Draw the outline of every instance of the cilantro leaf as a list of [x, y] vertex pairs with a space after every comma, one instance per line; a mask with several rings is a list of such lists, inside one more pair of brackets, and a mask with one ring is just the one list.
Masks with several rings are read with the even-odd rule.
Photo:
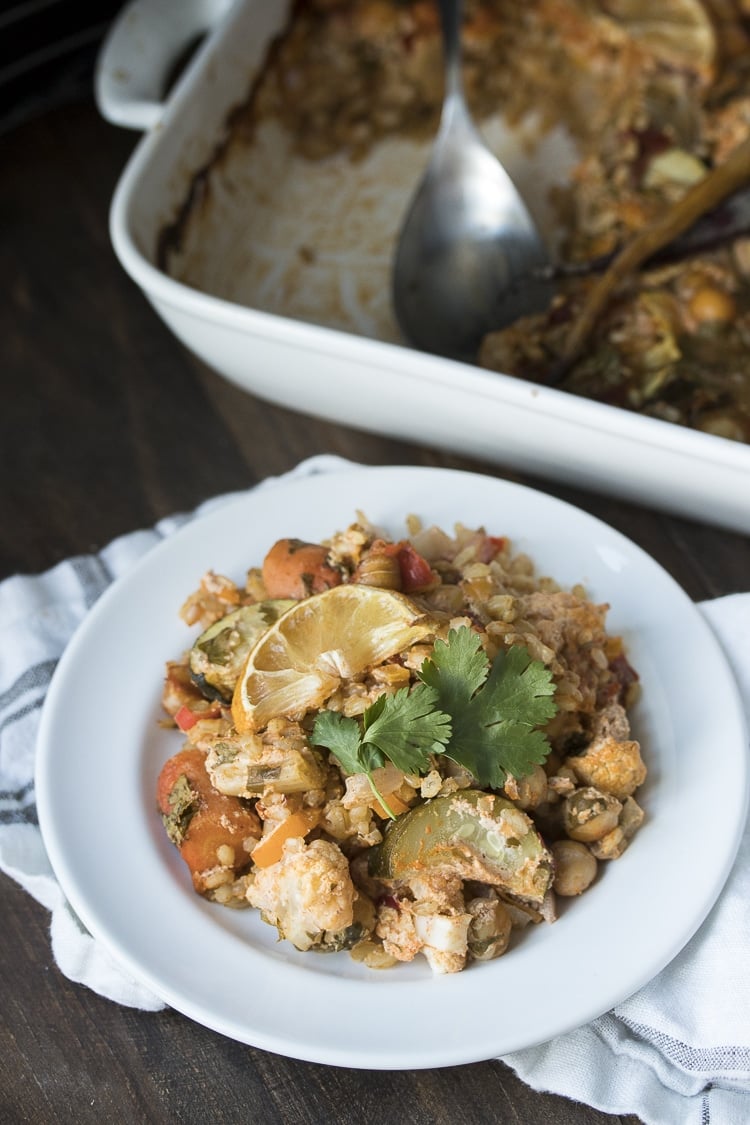
[[544, 733], [523, 723], [510, 719], [487, 725], [483, 720], [480, 702], [465, 713], [456, 725], [453, 741], [443, 753], [469, 770], [481, 786], [502, 789], [509, 775], [519, 778], [528, 775], [534, 766], [543, 763], [549, 754], [550, 746]]
[[311, 736], [312, 744], [327, 747], [338, 761], [345, 773], [350, 774], [363, 772], [364, 768], [360, 755], [361, 734], [359, 724], [354, 718], [346, 717], [337, 712], [322, 710], [316, 716]]
[[441, 752], [451, 736], [450, 717], [435, 708], [436, 693], [421, 683], [413, 689], [403, 688], [395, 693], [381, 695], [363, 712], [362, 721], [330, 711], [322, 711], [316, 716], [311, 736], [313, 743], [327, 748], [347, 774], [366, 773], [373, 792], [385, 809], [390, 813], [387, 801], [379, 792], [373, 780], [372, 771], [385, 764], [386, 758], [406, 773], [425, 773], [429, 766], [429, 754]]
[[540, 728], [556, 714], [555, 688], [550, 671], [521, 645], [499, 652], [491, 667], [477, 633], [464, 626], [449, 632], [447, 641], [437, 641], [431, 658], [425, 659], [419, 672], [420, 684], [377, 697], [358, 720], [328, 711], [319, 712], [312, 730], [313, 743], [328, 748], [347, 774], [366, 773], [375, 794], [379, 796], [371, 774], [388, 760], [406, 773], [424, 774], [429, 768], [431, 754], [442, 753], [469, 770], [481, 786], [501, 789], [510, 775], [520, 778], [545, 761], [551, 747]]
[[397, 767], [407, 773], [423, 773], [429, 766], [429, 754], [441, 752], [451, 737], [450, 716], [437, 708], [437, 693], [422, 683], [411, 689], [403, 688], [392, 694], [380, 696], [365, 712], [363, 718], [363, 743], [375, 746]]
[[457, 630], [450, 630], [447, 642], [436, 640], [432, 656], [424, 661], [418, 674], [420, 679], [436, 691], [440, 707], [453, 716], [467, 705], [474, 694], [486, 681], [490, 667], [489, 661], [482, 647], [480, 637], [470, 629], [462, 627]]
[[447, 643], [436, 642], [432, 659], [423, 663], [419, 676], [437, 691], [437, 705], [451, 715], [453, 736], [443, 753], [470, 771], [480, 785], [502, 789], [509, 774], [515, 777], [525, 776], [548, 756], [550, 748], [544, 733], [535, 729], [550, 720], [557, 711], [553, 698], [555, 688], [551, 674], [541, 662], [535, 661], [523, 646], [514, 646], [498, 654], [490, 668], [478, 635], [464, 626], [449, 633]]
[[[498, 657], [493, 663], [486, 687], [482, 694], [484, 712], [489, 723], [508, 716], [515, 716], [531, 726], [543, 725], [556, 714], [557, 707], [553, 699], [555, 688], [550, 672], [540, 661], [533, 660], [527, 649], [515, 644]], [[497, 716], [494, 720], [489, 717], [493, 714]]]
[[346, 774], [369, 773], [374, 769], [384, 765], [385, 759], [376, 746], [363, 743], [360, 725], [356, 719], [331, 711], [322, 711], [317, 715], [311, 736], [314, 744], [326, 747], [338, 761]]
[[[550, 752], [550, 743], [542, 730], [531, 728], [527, 725], [509, 720], [504, 720], [487, 729], [488, 737], [498, 746], [498, 756], [497, 765], [501, 767], [505, 775], [501, 781], [504, 786], [508, 775], [518, 778], [528, 775], [534, 766], [544, 764]], [[494, 787], [498, 787], [496, 783], [490, 783]]]

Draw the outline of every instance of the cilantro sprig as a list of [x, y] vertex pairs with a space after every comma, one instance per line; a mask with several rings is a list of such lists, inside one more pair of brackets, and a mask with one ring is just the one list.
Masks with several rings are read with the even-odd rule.
[[431, 753], [440, 753], [450, 737], [450, 718], [436, 707], [437, 693], [424, 685], [417, 685], [411, 690], [404, 688], [391, 695], [382, 695], [364, 711], [361, 724], [355, 719], [330, 711], [323, 711], [316, 717], [312, 741], [329, 749], [347, 773], [366, 772], [385, 764], [386, 758], [404, 772], [419, 773], [425, 766]]
[[450, 737], [450, 717], [437, 708], [437, 693], [424, 684], [417, 684], [411, 690], [403, 688], [390, 695], [381, 695], [363, 712], [362, 721], [330, 711], [321, 711], [316, 718], [312, 735], [313, 743], [328, 748], [347, 774], [363, 772], [367, 775], [374, 793], [389, 812], [387, 803], [374, 785], [372, 771], [390, 761], [404, 772], [420, 774], [428, 768], [430, 754], [441, 752]]
[[431, 657], [424, 661], [418, 674], [420, 683], [380, 697], [366, 709], [360, 720], [330, 711], [319, 712], [313, 728], [312, 742], [329, 750], [347, 774], [366, 773], [375, 794], [388, 809], [372, 780], [372, 771], [389, 761], [407, 773], [424, 774], [431, 768], [431, 755], [443, 754], [470, 771], [480, 786], [501, 789], [509, 776], [522, 777], [546, 759], [551, 747], [541, 727], [556, 714], [552, 674], [521, 645], [500, 652], [491, 665], [483, 649], [480, 637], [466, 626], [450, 631], [446, 641], [436, 641]]

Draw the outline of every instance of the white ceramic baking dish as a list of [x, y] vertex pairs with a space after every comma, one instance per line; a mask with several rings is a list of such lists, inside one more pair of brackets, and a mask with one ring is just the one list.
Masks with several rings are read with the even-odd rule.
[[[294, 312], [270, 311], [251, 298], [240, 301], [176, 279], [159, 266], [157, 249], [160, 232], [173, 221], [185, 199], [192, 177], [210, 162], [226, 133], [227, 114], [245, 99], [271, 39], [285, 25], [289, 4], [284, 0], [137, 0], [123, 9], [102, 50], [95, 84], [101, 114], [112, 122], [146, 131], [121, 177], [111, 208], [111, 237], [120, 262], [178, 338], [211, 367], [252, 394], [299, 411], [355, 427], [483, 459], [492, 463], [622, 497], [750, 534], [750, 447], [459, 363], [422, 354], [396, 343], [305, 320]], [[160, 94], [175, 59], [198, 35], [206, 37], [165, 101]]]

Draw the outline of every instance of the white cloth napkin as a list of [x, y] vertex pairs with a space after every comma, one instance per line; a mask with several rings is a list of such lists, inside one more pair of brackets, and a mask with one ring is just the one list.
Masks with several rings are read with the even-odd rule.
[[[565, 1095], [610, 1113], [637, 1114], [648, 1125], [745, 1125], [750, 1117], [750, 830], [746, 830], [737, 862], [715, 909], [682, 953], [646, 987], [608, 1013], [584, 1027], [542, 1045], [509, 1054], [502, 1059], [532, 1088]], [[103, 590], [141, 558], [150, 548], [193, 516], [178, 515], [114, 541], [99, 553], [70, 559], [39, 576], [14, 576], [0, 583], [0, 867], [51, 912], [51, 945], [56, 964], [66, 976], [119, 1003], [155, 1012], [164, 1003], [121, 969], [111, 956], [85, 931], [64, 898], [45, 853], [36, 818], [33, 783], [35, 740], [40, 712], [54, 668], [72, 634]], [[700, 606], [717, 635], [733, 667], [750, 717], [750, 593], [718, 599]], [[304, 461], [286, 477], [266, 479], [260, 487], [272, 487], [277, 481], [354, 466], [338, 457], [324, 455]], [[222, 496], [199, 507], [197, 516], [227, 500]]]
[[[580, 1029], [537, 1047], [512, 1053], [503, 1059], [533, 1088], [563, 1094], [613, 1113], [636, 1113], [649, 1125], [746, 1125], [750, 1122], [750, 827], [748, 823], [731, 875], [711, 914], [684, 950], [649, 984], [608, 1013]], [[699, 606], [718, 637], [733, 669], [750, 720], [750, 592], [705, 602]]]
[[[66, 976], [121, 1004], [154, 1011], [165, 1007], [161, 1000], [126, 973], [86, 931], [66, 901], [46, 855], [37, 821], [34, 787], [34, 763], [36, 735], [43, 702], [56, 665], [72, 635], [99, 596], [149, 550], [195, 516], [200, 516], [232, 498], [224, 496], [209, 500], [191, 514], [178, 514], [161, 521], [152, 529], [135, 531], [114, 541], [97, 554], [73, 557], [38, 576], [15, 575], [0, 583], [0, 868], [51, 912], [51, 945], [57, 965]], [[268, 478], [256, 487], [272, 487], [276, 482], [356, 466], [333, 455], [322, 455], [305, 460], [283, 478]]]

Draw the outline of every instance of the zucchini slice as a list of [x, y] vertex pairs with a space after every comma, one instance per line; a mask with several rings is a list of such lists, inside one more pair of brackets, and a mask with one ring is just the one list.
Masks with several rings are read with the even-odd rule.
[[240, 607], [209, 626], [198, 638], [190, 652], [189, 663], [192, 680], [206, 698], [219, 700], [230, 703], [236, 683], [249, 652], [260, 637], [295, 602], [287, 599], [272, 599], [256, 604]]
[[468, 789], [430, 800], [399, 816], [388, 830], [371, 863], [371, 873], [380, 879], [402, 881], [421, 872], [443, 868], [467, 879], [501, 888], [509, 894], [534, 904], [541, 904], [552, 881], [552, 857], [529, 817], [506, 798], [479, 790]]

